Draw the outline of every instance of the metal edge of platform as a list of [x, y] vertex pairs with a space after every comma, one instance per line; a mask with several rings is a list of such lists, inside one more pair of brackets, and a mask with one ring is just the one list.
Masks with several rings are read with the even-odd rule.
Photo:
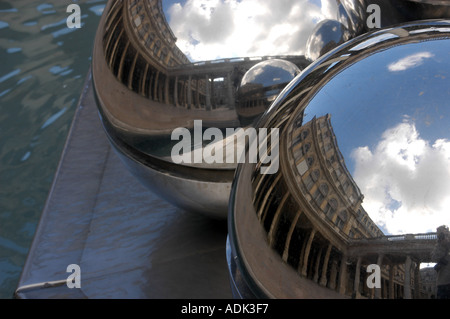
[[49, 208], [53, 193], [54, 193], [58, 179], [59, 174], [62, 168], [63, 163], [67, 155], [69, 144], [70, 144], [74, 134], [75, 126], [80, 117], [80, 110], [89, 89], [89, 84], [92, 76], [90, 67], [88, 73], [84, 81], [84, 85], [77, 104], [73, 118], [71, 122], [68, 134], [62, 151], [52, 183], [39, 220], [38, 225], [34, 234], [32, 242], [27, 255], [26, 261], [22, 270], [17, 287], [14, 293], [14, 298], [21, 299], [27, 299], [27, 291], [54, 287], [58, 287], [62, 285], [66, 285], [66, 279], [62, 279], [53, 281], [46, 281], [24, 284], [26, 281], [25, 277], [31, 272], [32, 265], [31, 261], [34, 257], [36, 248], [39, 244], [37, 239], [42, 236], [43, 230], [41, 226], [49, 215]]
[[[14, 296], [19, 299], [74, 298], [231, 298], [225, 251], [226, 237], [226, 224], [212, 220], [200, 215], [182, 211], [155, 196], [136, 181], [116, 157], [103, 131], [93, 97], [91, 75], [89, 70], [64, 147], [59, 163]], [[65, 282], [70, 274], [65, 270], [69, 264], [81, 264], [83, 289], [69, 289]], [[113, 206], [107, 196], [120, 197], [118, 206], [123, 205], [127, 216], [136, 216], [137, 225], [123, 217], [119, 209]], [[114, 187], [115, 176], [131, 198], [137, 202], [127, 203]], [[132, 246], [130, 250], [121, 247], [121, 237], [125, 246]], [[109, 267], [107, 261], [114, 264], [104, 271], [99, 266]], [[152, 214], [155, 208], [157, 213], [147, 219], [146, 214]], [[83, 143], [89, 145], [85, 150], [81, 149]], [[128, 236], [127, 230], [133, 230], [132, 235]], [[136, 264], [127, 265], [135, 258]], [[106, 233], [111, 228], [112, 236]], [[91, 183], [83, 183], [83, 178]], [[190, 275], [186, 276], [185, 269]]]

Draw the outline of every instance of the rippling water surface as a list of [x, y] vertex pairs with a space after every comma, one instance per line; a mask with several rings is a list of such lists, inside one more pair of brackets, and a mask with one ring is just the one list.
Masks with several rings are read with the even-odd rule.
[[[42, 210], [49, 191], [79, 97], [90, 65], [92, 46], [98, 22], [107, 0], [88, 0], [82, 1], [54, 0], [46, 1], [14, 0], [0, 1], [0, 298], [11, 298], [15, 289]], [[65, 11], [70, 3], [77, 3], [81, 6], [82, 29], [69, 29], [65, 21], [70, 14]]]

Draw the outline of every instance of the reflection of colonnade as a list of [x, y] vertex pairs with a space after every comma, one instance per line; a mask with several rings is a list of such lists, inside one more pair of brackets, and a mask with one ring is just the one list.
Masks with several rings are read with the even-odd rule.
[[381, 289], [375, 289], [374, 293], [374, 297], [379, 298], [421, 298], [429, 296], [428, 292], [428, 288], [423, 286], [421, 282], [421, 276], [420, 264], [423, 262], [432, 262], [431, 253], [433, 249], [437, 238], [435, 233], [429, 233], [425, 234], [413, 234], [390, 236], [384, 236], [375, 238], [354, 240], [350, 241], [347, 253], [355, 260], [357, 264], [376, 264], [380, 266], [382, 273]]
[[[253, 202], [259, 219], [267, 233], [269, 245], [278, 252], [282, 259], [296, 269], [300, 275], [342, 294], [355, 297], [378, 298], [404, 298], [419, 297], [420, 285], [419, 269], [420, 261], [430, 261], [430, 253], [436, 241], [434, 234], [404, 238], [397, 236], [391, 237], [385, 236], [372, 220], [362, 206], [363, 196], [347, 169], [332, 128], [330, 116], [326, 115], [304, 124], [299, 122], [282, 141], [291, 147], [281, 147], [280, 161], [281, 169], [277, 174], [269, 175], [255, 174], [252, 181], [254, 192]], [[381, 289], [370, 289], [366, 284], [369, 273], [365, 270], [369, 264], [379, 264], [381, 269]]]
[[[205, 62], [191, 63], [176, 45], [176, 38], [172, 32], [164, 16], [161, 0], [116, 0], [107, 14], [103, 44], [107, 63], [118, 80], [123, 83], [130, 89], [156, 102], [178, 107], [203, 109], [210, 110], [215, 108], [224, 107], [234, 108], [235, 100], [235, 92], [243, 75], [250, 67], [259, 62], [273, 57], [254, 58], [239, 58]], [[292, 62], [304, 68], [309, 63], [304, 57], [294, 56], [281, 57]]]

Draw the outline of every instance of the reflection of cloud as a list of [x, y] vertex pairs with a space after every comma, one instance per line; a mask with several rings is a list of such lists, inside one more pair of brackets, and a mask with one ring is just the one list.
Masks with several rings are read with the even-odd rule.
[[408, 56], [390, 64], [388, 67], [389, 71], [393, 72], [397, 72], [406, 70], [410, 68], [416, 67], [422, 64], [424, 59], [433, 57], [434, 56], [432, 53], [428, 52], [421, 52]]
[[206, 60], [224, 57], [288, 54], [299, 54], [303, 53], [307, 40], [317, 22], [325, 18], [335, 18], [332, 14], [335, 5], [334, 0], [320, 0], [315, 4], [308, 0], [287, 0], [271, 1], [249, 0], [187, 0], [185, 4], [176, 3], [170, 7], [168, 20], [172, 29], [178, 40], [176, 45], [193, 60]]
[[403, 233], [435, 231], [438, 226], [449, 223], [450, 219], [450, 141], [445, 139], [438, 139], [432, 144], [421, 138], [413, 123], [403, 122], [393, 128], [386, 130], [383, 134], [381, 140], [372, 151], [366, 146], [355, 149], [352, 154], [355, 161], [355, 169], [354, 178], [365, 196], [363, 206], [375, 222], [392, 234]]

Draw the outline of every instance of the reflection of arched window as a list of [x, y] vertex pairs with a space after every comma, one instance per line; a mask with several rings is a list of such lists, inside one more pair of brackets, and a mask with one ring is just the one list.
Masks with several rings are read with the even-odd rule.
[[330, 158], [330, 163], [332, 163], [336, 162], [336, 158], [335, 155], [332, 155]]
[[161, 46], [161, 44], [160, 40], [157, 40], [154, 46], [153, 51], [153, 52], [156, 56], [159, 51]]
[[312, 178], [316, 181], [319, 179], [320, 175], [320, 171], [317, 169], [313, 171], [311, 175], [312, 175]]
[[345, 190], [346, 192], [349, 186], [350, 186], [349, 181], [345, 181], [343, 185], [344, 192]]
[[310, 150], [311, 146], [311, 145], [312, 144], [308, 143], [304, 145], [303, 150], [304, 154], [305, 154]]
[[337, 209], [338, 205], [338, 203], [336, 199], [332, 198], [327, 204], [324, 210], [324, 212], [330, 220], [331, 219], [332, 219]]
[[357, 217], [359, 220], [362, 216], [362, 210], [360, 209], [358, 209], [357, 213]]
[[344, 211], [341, 211], [339, 215], [341, 219], [345, 222], [347, 221], [348, 217], [347, 211], [343, 210]]
[[145, 45], [147, 48], [151, 48], [150, 47], [153, 42], [155, 37], [154, 33], [149, 33], [145, 43]]
[[306, 139], [309, 133], [309, 130], [306, 130], [302, 132], [302, 138], [303, 140]]
[[321, 184], [317, 190], [314, 195], [314, 199], [318, 205], [322, 205], [321, 204], [327, 195], [328, 193], [328, 185], [326, 184]]
[[300, 132], [295, 138], [294, 143], [293, 141], [293, 146], [297, 145], [298, 144], [303, 141], [303, 133], [305, 132]]
[[167, 47], [163, 47], [165, 48], [161, 51], [161, 55], [160, 57], [161, 61], [163, 61], [164, 62], [168, 55], [168, 51]]
[[312, 157], [308, 157], [307, 160], [308, 167], [311, 167], [312, 166], [314, 162], [314, 158]]
[[348, 216], [346, 211], [341, 211], [336, 219], [336, 223], [335, 221], [337, 227], [342, 230], [344, 226], [346, 221], [347, 221], [347, 216]]
[[308, 190], [309, 191], [317, 181], [319, 179], [320, 175], [320, 174], [319, 170], [314, 170], [311, 174], [307, 176], [304, 180], [305, 185]]
[[142, 26], [142, 27], [139, 31], [139, 35], [141, 39], [144, 39], [145, 34], [149, 31], [150, 27], [148, 23], [147, 23]]
[[133, 15], [137, 15], [142, 9], [142, 5], [138, 5], [135, 11], [132, 12]]

